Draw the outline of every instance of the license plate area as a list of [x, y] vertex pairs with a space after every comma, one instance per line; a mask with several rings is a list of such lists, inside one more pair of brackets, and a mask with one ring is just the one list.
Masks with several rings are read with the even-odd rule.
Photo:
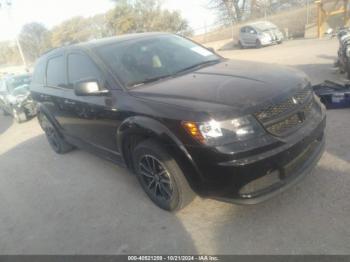
[[290, 162], [281, 169], [280, 176], [281, 180], [283, 180], [290, 177], [292, 175], [296, 173], [297, 173], [298, 169], [302, 168], [302, 167], [308, 159], [312, 154], [316, 147], [317, 147], [318, 141], [314, 141], [300, 154]]

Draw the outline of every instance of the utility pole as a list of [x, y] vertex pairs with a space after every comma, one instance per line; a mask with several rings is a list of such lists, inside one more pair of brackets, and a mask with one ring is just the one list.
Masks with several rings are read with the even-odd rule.
[[310, 7], [309, 0], [307, 0], [306, 5], [306, 24], [309, 24], [309, 11]]
[[[8, 19], [9, 23], [13, 25], [12, 20], [13, 22], [11, 9], [12, 7], [12, 0], [0, 0], [0, 9], [3, 9], [7, 11]], [[18, 50], [24, 66], [25, 70], [27, 70], [27, 66], [23, 51], [23, 50], [16, 34], [15, 37], [16, 47], [17, 45]]]

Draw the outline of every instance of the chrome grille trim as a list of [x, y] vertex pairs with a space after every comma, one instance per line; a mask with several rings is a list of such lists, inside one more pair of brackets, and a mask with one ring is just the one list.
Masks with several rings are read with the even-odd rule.
[[[254, 114], [257, 119], [263, 123], [271, 120], [276, 118], [280, 115], [282, 115], [290, 111], [292, 111], [304, 103], [311, 94], [311, 90], [309, 89], [304, 89], [299, 91], [294, 95], [290, 97], [278, 104], [270, 106]], [[296, 105], [293, 101], [293, 97], [298, 103]]]
[[270, 106], [254, 114], [258, 121], [260, 121], [267, 131], [274, 135], [278, 136], [282, 136], [286, 135], [300, 127], [311, 112], [314, 101], [311, 89], [304, 89], [297, 92], [297, 93], [278, 104]]

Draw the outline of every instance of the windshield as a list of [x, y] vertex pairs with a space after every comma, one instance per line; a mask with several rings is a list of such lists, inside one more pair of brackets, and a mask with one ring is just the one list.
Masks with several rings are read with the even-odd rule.
[[29, 85], [31, 81], [31, 79], [29, 75], [21, 75], [23, 76], [18, 76], [9, 78], [6, 82], [9, 94], [10, 93], [11, 93], [18, 87], [25, 85]]
[[11, 94], [15, 96], [26, 95], [29, 93], [29, 86], [28, 84], [24, 84], [24, 85], [19, 86], [14, 89], [13, 89]]
[[266, 22], [262, 23], [258, 23], [254, 25], [258, 30], [263, 31], [267, 31], [277, 29], [277, 28], [274, 24]]
[[180, 72], [202, 65], [219, 60], [220, 58], [210, 51], [184, 38], [174, 35], [163, 35], [155, 37], [133, 40], [117, 43], [97, 48], [97, 52], [105, 62], [125, 85], [129, 87], [148, 82], [164, 77], [172, 76]]

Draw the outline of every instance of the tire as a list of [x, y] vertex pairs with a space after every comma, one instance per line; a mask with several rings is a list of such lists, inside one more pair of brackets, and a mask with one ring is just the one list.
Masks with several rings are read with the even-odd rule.
[[27, 120], [27, 116], [25, 112], [17, 109], [15, 108], [13, 108], [12, 111], [13, 116], [16, 122], [18, 123], [22, 123], [26, 121]]
[[257, 39], [256, 42], [255, 47], [257, 48], [261, 48], [262, 46], [260, 40]]
[[192, 201], [195, 196], [194, 192], [191, 189], [182, 171], [174, 158], [165, 151], [159, 144], [152, 140], [147, 140], [138, 144], [133, 151], [133, 165], [138, 179], [142, 187], [150, 199], [159, 207], [168, 211], [173, 211], [180, 210]]
[[3, 116], [7, 116], [10, 115], [5, 109], [1, 109], [2, 114]]
[[283, 43], [282, 39], [281, 41], [277, 41], [277, 45], [278, 43], [279, 45]]
[[38, 118], [40, 125], [44, 131], [51, 148], [53, 149], [53, 151], [59, 154], [63, 154], [72, 151], [75, 147], [68, 143], [67, 143], [61, 135], [57, 130], [55, 126], [50, 122], [46, 116], [42, 114], [38, 114]]
[[238, 45], [240, 49], [244, 49], [244, 47], [241, 41], [240, 42], [239, 40]]

